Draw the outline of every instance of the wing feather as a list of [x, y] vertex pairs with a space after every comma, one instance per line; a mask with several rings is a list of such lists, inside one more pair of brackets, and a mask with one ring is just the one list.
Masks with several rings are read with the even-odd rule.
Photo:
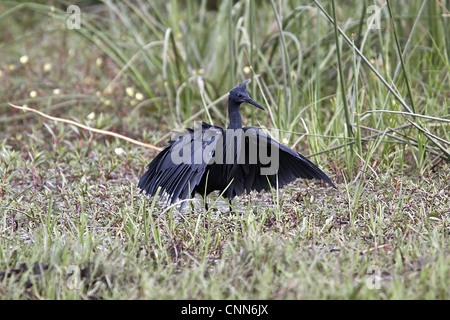
[[[245, 142], [245, 152], [250, 152], [251, 148], [251, 144], [257, 144], [258, 148], [252, 150], [257, 150], [258, 154], [256, 163], [252, 164], [247, 156], [245, 164], [237, 165], [239, 168], [234, 169], [235, 173], [234, 178], [242, 182], [237, 182], [237, 187], [234, 188], [236, 195], [241, 195], [244, 189], [248, 192], [252, 190], [258, 191], [265, 190], [270, 190], [270, 186], [275, 187], [278, 179], [278, 187], [282, 187], [298, 178], [311, 179], [318, 179], [326, 182], [332, 187], [336, 188], [330, 178], [312, 162], [297, 152], [283, 144], [278, 142], [268, 135], [257, 128], [251, 127], [244, 127], [246, 137]], [[262, 160], [262, 155], [267, 156], [271, 161], [275, 161], [276, 173], [272, 174], [264, 174], [262, 169], [270, 166], [266, 164], [267, 159]]]
[[[181, 133], [177, 133], [179, 139], [170, 140], [168, 145], [161, 151], [147, 167], [147, 170], [140, 180], [138, 186], [142, 192], [152, 196], [156, 195], [158, 188], [161, 188], [160, 196], [167, 197], [167, 202], [174, 203], [179, 199], [185, 199], [189, 197], [194, 189], [200, 181], [213, 154], [218, 139], [212, 138], [223, 134], [223, 129], [203, 123], [195, 129], [202, 130], [200, 131], [189, 129]], [[181, 163], [173, 160], [180, 150], [184, 152], [190, 152], [190, 157], [183, 158]], [[206, 145], [213, 151], [209, 154], [203, 152]], [[200, 144], [197, 139], [201, 139]]]

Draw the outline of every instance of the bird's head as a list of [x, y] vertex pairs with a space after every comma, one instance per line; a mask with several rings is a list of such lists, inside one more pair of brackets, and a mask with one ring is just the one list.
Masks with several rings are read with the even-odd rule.
[[234, 103], [235, 105], [239, 105], [246, 102], [251, 104], [263, 110], [265, 109], [251, 98], [246, 90], [246, 84], [250, 81], [248, 80], [241, 83], [231, 90], [229, 94], [229, 101]]

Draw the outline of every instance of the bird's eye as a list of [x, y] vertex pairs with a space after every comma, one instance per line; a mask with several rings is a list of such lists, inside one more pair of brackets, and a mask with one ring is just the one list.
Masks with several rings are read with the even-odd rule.
[[242, 94], [237, 94], [237, 97], [241, 98], [242, 96]]

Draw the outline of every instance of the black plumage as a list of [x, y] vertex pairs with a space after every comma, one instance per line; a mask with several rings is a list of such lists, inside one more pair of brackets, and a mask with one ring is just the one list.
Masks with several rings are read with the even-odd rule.
[[169, 203], [174, 203], [179, 199], [188, 199], [196, 193], [205, 196], [218, 189], [230, 201], [236, 196], [240, 196], [244, 192], [268, 190], [272, 187], [282, 187], [298, 178], [323, 180], [331, 186], [336, 188], [328, 176], [309, 160], [297, 152], [271, 138], [269, 135], [254, 127], [242, 127], [242, 121], [239, 109], [241, 104], [246, 102], [264, 110], [259, 104], [252, 100], [246, 90], [247, 81], [240, 84], [229, 92], [228, 109], [230, 121], [227, 130], [202, 122], [197, 122], [193, 129], [189, 129], [179, 132], [174, 132], [168, 144], [154, 159], [148, 166], [148, 170], [141, 178], [138, 185], [142, 192], [155, 196], [160, 186], [160, 196], [166, 196]]

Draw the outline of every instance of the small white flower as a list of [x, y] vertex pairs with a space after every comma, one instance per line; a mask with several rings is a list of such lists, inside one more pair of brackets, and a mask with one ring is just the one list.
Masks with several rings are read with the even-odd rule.
[[53, 94], [56, 95], [60, 95], [61, 91], [59, 88], [55, 88], [54, 90], [53, 88]]
[[127, 95], [131, 97], [133, 97], [135, 93], [134, 94], [134, 89], [130, 87], [127, 87], [126, 90]]
[[95, 118], [96, 115], [95, 112], [92, 112], [86, 117], [90, 120], [96, 119]]
[[25, 56], [21, 56], [20, 59], [20, 63], [24, 65], [28, 63], [29, 59], [27, 55], [23, 55]]
[[52, 68], [52, 64], [49, 62], [48, 62], [44, 64], [43, 69], [45, 72], [49, 72]]
[[136, 93], [135, 97], [138, 101], [142, 101], [144, 99], [144, 95], [142, 93], [138, 92], [139, 93]]
[[290, 141], [286, 138], [283, 138], [282, 143], [284, 144], [288, 144], [289, 142]]
[[121, 155], [125, 152], [122, 148], [118, 147], [120, 148], [115, 148], [114, 152], [118, 155], [120, 156]]
[[33, 98], [37, 97], [37, 92], [34, 90], [30, 92], [30, 97]]

